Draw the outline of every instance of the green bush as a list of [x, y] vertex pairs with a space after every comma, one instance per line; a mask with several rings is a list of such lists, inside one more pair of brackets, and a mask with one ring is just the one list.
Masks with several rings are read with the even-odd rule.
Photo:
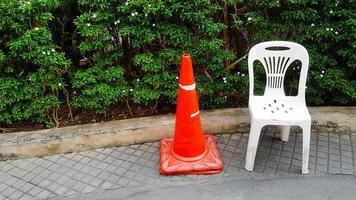
[[[262, 41], [273, 40], [283, 40], [294, 41], [301, 44], [307, 48], [310, 58], [310, 64], [306, 94], [308, 105], [345, 105], [349, 104], [356, 99], [356, 56], [355, 52], [356, 42], [355, 19], [356, 15], [352, 6], [352, 1], [345, 0], [341, 1], [327, 0], [323, 1], [311, 0], [288, 0], [284, 1], [272, 0], [259, 0], [255, 3], [244, 1], [238, 5], [247, 8], [245, 13], [241, 14], [232, 22], [236, 28], [248, 30], [249, 34], [249, 40], [252, 45]], [[297, 89], [298, 80], [290, 83], [287, 88], [295, 93]]]
[[[94, 85], [88, 84], [83, 84], [78, 97], [74, 96], [75, 105], [79, 107], [92, 108], [96, 110], [106, 108], [110, 103], [123, 100], [127, 97], [135, 103], [149, 106], [152, 110], [156, 107], [158, 102], [167, 102], [174, 103], [176, 99], [177, 79], [180, 55], [185, 52], [189, 53], [194, 57], [195, 71], [203, 71], [210, 74], [209, 78], [204, 74], [198, 74], [197, 78], [199, 86], [204, 91], [203, 99], [210, 101], [209, 105], [213, 106], [225, 103], [225, 99], [219, 99], [218, 90], [223, 90], [224, 60], [234, 58], [233, 54], [223, 49], [223, 41], [217, 37], [219, 33], [224, 27], [221, 23], [215, 22], [213, 18], [219, 7], [206, 0], [202, 0], [183, 3], [175, 0], [156, 1], [134, 0], [118, 3], [114, 0], [103, 1], [87, 0], [80, 0], [79, 3], [83, 12], [76, 20], [76, 24], [82, 37], [82, 41], [79, 46], [88, 64], [86, 70], [90, 71], [99, 63], [105, 63], [108, 67], [115, 66], [121, 63], [120, 71], [126, 71], [116, 82], [120, 85], [107, 86], [106, 79], [99, 82], [107, 87], [98, 86], [96, 81], [91, 80]], [[96, 89], [100, 87], [105, 100], [98, 100]], [[114, 52], [117, 56], [115, 61], [106, 58]], [[107, 95], [116, 89], [119, 95]], [[76, 72], [73, 80], [74, 86], [77, 79]], [[96, 71], [104, 70], [106, 68], [100, 67]], [[87, 106], [88, 102], [93, 106]]]
[[[355, 105], [356, 94], [355, 31], [355, 13], [350, 0], [331, 1], [301, 0], [267, 0], [247, 1], [235, 0], [217, 1], [203, 0], [189, 1], [167, 0], [129, 0], [125, 1], [107, 0], [30, 0], [24, 1], [2, 0], [0, 6], [0, 124], [10, 124], [15, 122], [30, 121], [44, 123], [48, 126], [59, 126], [61, 121], [60, 111], [69, 109], [73, 106], [76, 111], [87, 110], [95, 114], [107, 113], [112, 106], [145, 107], [154, 112], [162, 105], [174, 107], [176, 99], [180, 56], [184, 53], [192, 54], [200, 102], [204, 109], [230, 106], [247, 105], [248, 83], [246, 56], [250, 47], [257, 43], [268, 40], [286, 40], [298, 42], [307, 48], [310, 55], [310, 68], [307, 85], [307, 100], [309, 105]], [[286, 87], [288, 93], [295, 93], [298, 82], [295, 75]], [[262, 93], [264, 82], [260, 80], [257, 90]], [[299, 70], [297, 64], [289, 69]], [[259, 75], [264, 74], [260, 68]]]
[[36, 122], [45, 122], [49, 126], [58, 125], [59, 121], [58, 114], [58, 109], [61, 104], [59, 96], [66, 85], [63, 82], [62, 74], [67, 70], [71, 63], [54, 43], [52, 39], [52, 35], [48, 27], [48, 21], [53, 19], [52, 11], [60, 5], [58, 0], [42, 0], [22, 1], [4, 0], [0, 2], [0, 45], [1, 49], [0, 58], [0, 68], [1, 72], [0, 79], [0, 122], [9, 124], [17, 121], [30, 120]]

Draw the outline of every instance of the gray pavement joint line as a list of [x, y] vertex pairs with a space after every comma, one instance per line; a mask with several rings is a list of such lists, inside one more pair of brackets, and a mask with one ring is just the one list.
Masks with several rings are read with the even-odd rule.
[[354, 150], [352, 139], [352, 135], [354, 134], [349, 134], [351, 149], [351, 155], [352, 159], [353, 171], [353, 175], [355, 175], [356, 177], [355, 167], [356, 167], [355, 163]]
[[[109, 157], [109, 156], [114, 158], [116, 157], [111, 155], [115, 152], [119, 152], [116, 150], [117, 151], [114, 150], [112, 151], [108, 154], [107, 154], [103, 160], [104, 160], [103, 162], [108, 164], [112, 164], [113, 163], [109, 163], [105, 161], [105, 159]], [[120, 155], [121, 155], [125, 152], [120, 151]], [[117, 147], [114, 149], [119, 149]], [[120, 166], [115, 165], [115, 166], [120, 167]]]
[[[146, 174], [139, 173], [144, 168], [151, 170], [157, 168], [158, 160], [157, 154], [158, 142], [125, 147], [121, 150], [112, 150], [117, 152], [116, 156], [111, 152], [107, 154], [99, 152], [93, 153], [89, 151], [80, 154], [79, 161], [75, 160], [77, 153], [65, 154], [59, 155], [53, 159], [48, 156], [35, 159], [29, 159], [14, 161], [3, 161], [5, 167], [3, 171], [9, 175], [4, 178], [4, 191], [2, 195], [6, 194], [6, 198], [18, 198], [22, 196], [30, 195], [37, 199], [41, 196], [61, 196], [54, 187], [62, 186], [68, 189], [65, 184], [56, 182], [55, 177], [62, 176], [75, 181], [75, 185], [81, 183], [77, 186], [94, 187], [94, 192], [105, 190], [100, 187], [105, 182], [103, 176], [99, 176], [95, 173], [90, 174], [88, 170], [94, 169], [99, 173], [103, 172], [110, 176], [115, 174], [119, 176], [118, 179], [112, 182], [107, 180], [115, 186], [121, 185], [120, 178], [124, 178], [126, 183], [121, 188], [131, 188], [130, 182], [136, 182], [134, 178], [128, 174], [130, 172], [145, 178]], [[346, 167], [347, 163], [343, 162], [342, 135], [338, 135], [326, 134], [327, 148], [327, 171], [321, 174], [340, 175], [345, 175], [341, 167]], [[264, 162], [263, 171], [267, 171], [269, 161], [275, 162], [276, 158], [274, 153], [279, 154], [276, 170], [278, 172], [283, 151], [287, 149], [287, 143], [282, 142], [280, 147], [275, 134], [270, 139], [268, 134], [264, 134], [259, 141], [259, 147], [263, 146], [263, 149], [259, 148], [259, 153], [269, 153], [265, 157], [261, 156]], [[222, 139], [221, 146], [223, 146], [221, 153], [226, 152], [225, 156], [227, 160], [225, 171], [234, 161], [239, 161], [242, 156], [236, 157], [236, 152], [241, 150], [241, 147], [245, 148], [246, 135], [241, 134], [239, 138], [223, 137], [220, 135], [215, 136]], [[288, 174], [292, 175], [296, 175], [293, 166], [293, 160], [300, 148], [297, 144], [301, 141], [297, 134], [293, 134], [290, 141], [293, 145]], [[348, 134], [350, 140], [343, 143], [349, 145], [347, 151], [351, 150], [352, 164], [352, 176], [355, 176], [356, 167], [354, 158], [355, 154], [356, 146], [354, 146], [356, 134]], [[315, 152], [315, 169], [317, 169], [318, 157], [322, 152], [322, 135], [316, 134], [315, 140], [312, 144], [316, 143]], [[137, 182], [141, 185], [156, 185], [158, 178], [158, 172], [153, 176], [147, 175], [147, 178], [152, 178], [152, 184], [145, 181]], [[38, 191], [31, 194], [22, 189], [23, 184], [31, 184], [28, 186]], [[68, 188], [76, 195], [85, 193], [85, 189], [74, 189]], [[242, 169], [244, 159], [240, 161], [237, 171]], [[93, 183], [92, 178], [102, 181], [99, 185]], [[78, 177], [89, 176], [89, 174], [91, 179], [79, 180]], [[80, 176], [73, 177], [72, 173], [80, 172]], [[118, 158], [124, 153], [128, 159]], [[147, 150], [139, 149], [142, 146], [151, 148]], [[214, 180], [222, 180], [226, 178], [214, 177]], [[123, 168], [122, 172], [116, 171], [117, 167]], [[276, 144], [278, 144], [278, 149], [272, 148]], [[61, 167], [66, 167], [59, 171], [55, 171]], [[340, 170], [335, 170], [336, 166], [340, 166]], [[114, 159], [106, 159], [109, 155]], [[337, 156], [339, 156], [339, 163], [337, 163]], [[85, 167], [89, 163], [93, 165]], [[316, 172], [311, 176], [317, 176]], [[233, 177], [238, 176], [234, 172]], [[101, 162], [106, 164], [101, 166]], [[114, 161], [120, 161], [118, 164]], [[268, 145], [270, 149], [267, 151]], [[149, 165], [146, 161], [150, 161]], [[230, 169], [236, 170], [234, 167]], [[258, 174], [263, 175], [263, 173]]]
[[[68, 168], [68, 170], [63, 172], [63, 173], [58, 173], [62, 176], [67, 177], [76, 181], [78, 181], [78, 183], [79, 183], [92, 186], [94, 187], [96, 186], [89, 184], [91, 183], [84, 182], [80, 179], [78, 177], [78, 179], [73, 176], [75, 175], [71, 176], [67, 176], [65, 172], [66, 172], [71, 169], [70, 168], [64, 165], [59, 162], [58, 163], [54, 162], [50, 161], [52, 160], [48, 160], [46, 161], [52, 162], [52, 166], [54, 164], [62, 165], [61, 166]], [[62, 184], [55, 182], [57, 184], [64, 187], [69, 189], [72, 190], [79, 192], [82, 192], [78, 190], [72, 187], [73, 188], [69, 188], [64, 184]], [[79, 171], [85, 166], [83, 165], [84, 166], [79, 169], [79, 170], [73, 169], [74, 171], [83, 173], [84, 174], [88, 174], [83, 172], [81, 171]], [[82, 164], [76, 161], [73, 161], [77, 163], [78, 164]], [[43, 177], [42, 175], [42, 177], [46, 179], [46, 177]], [[59, 160], [58, 158], [57, 161]], [[50, 173], [53, 174], [55, 173]], [[63, 158], [63, 155], [62, 156]]]
[[293, 160], [295, 149], [296, 144], [297, 140], [297, 136], [296, 133], [292, 133], [294, 134], [293, 140], [294, 139], [293, 143], [293, 147], [292, 152], [290, 163], [289, 164], [288, 173], [289, 175], [292, 167], [292, 165]]
[[285, 142], [282, 141], [282, 145], [281, 149], [279, 153], [279, 157], [276, 168], [275, 173], [276, 175], [278, 171], [278, 170], [282, 155], [284, 148]]
[[[140, 166], [141, 166], [141, 170], [143, 166], [144, 167], [146, 167], [146, 166], [138, 163], [134, 163], [136, 164]], [[155, 143], [150, 143], [150, 144], [149, 148], [150, 147], [156, 148], [152, 145]], [[138, 157], [138, 158], [142, 158], [144, 154], [144, 153], [139, 156]], [[147, 143], [146, 142], [146, 144], [147, 144]], [[158, 149], [159, 149], [159, 148], [158, 147]], [[136, 151], [135, 150], [135, 152], [136, 152]], [[159, 154], [159, 151], [158, 152]], [[130, 155], [131, 155], [131, 154], [130, 153]], [[150, 166], [150, 168], [151, 168], [151, 167]]]
[[318, 159], [318, 151], [319, 147], [318, 149], [319, 143], [319, 133], [316, 133], [316, 145], [315, 152], [316, 150], [315, 155], [315, 162], [314, 173], [317, 173]]
[[[39, 185], [43, 180], [37, 184], [34, 184], [33, 182], [25, 180], [25, 179], [22, 178], [24, 177], [18, 177], [11, 174], [9, 175], [15, 178], [23, 181], [32, 185], [34, 186], [32, 187], [36, 187], [36, 186], [42, 189], [47, 191], [52, 194], [56, 194], [55, 193], [51, 191], [46, 188]], [[10, 162], [8, 164], [18, 169], [23, 170], [29, 173], [33, 173], [32, 172], [25, 169], [18, 168], [18, 167], [14, 165]], [[39, 176], [45, 180], [48, 177], [41, 176], [43, 175], [36, 174], [34, 175]], [[12, 186], [5, 183], [7, 185], [11, 187], [12, 187], [17, 190], [16, 188]], [[37, 166], [38, 166], [37, 164], [30, 162], [33, 164]], [[31, 181], [33, 179], [32, 177]], [[41, 165], [40, 167], [42, 167]]]
[[[128, 170], [125, 170], [127, 171], [120, 176], [121, 177], [122, 177], [130, 179], [131, 182], [132, 180], [132, 178], [126, 177], [125, 174], [127, 173], [132, 165], [135, 164], [140, 166], [140, 170], [141, 169], [145, 167], [147, 166], [144, 166], [138, 163], [133, 163], [128, 169]], [[143, 153], [139, 156], [137, 156], [137, 160], [138, 160], [143, 157], [144, 153]], [[134, 153], [138, 150], [140, 149], [138, 148], [133, 152], [131, 152], [133, 153], [128, 155], [135, 156]], [[152, 147], [153, 143], [150, 143], [150, 147]]]
[[[239, 139], [233, 150], [231, 158], [229, 160], [227, 165], [225, 165], [225, 161], [224, 163], [224, 167], [225, 166], [229, 166], [233, 159], [234, 159], [234, 155], [238, 147], [238, 145], [240, 142], [242, 138], [243, 134], [241, 134]], [[227, 143], [225, 144], [229, 144], [229, 141], [232, 139], [231, 134], [230, 136]], [[223, 149], [224, 152], [226, 146], [227, 146], [229, 145], [225, 145], [224, 147], [224, 151]], [[219, 152], [222, 153], [223, 153], [223, 152]]]
[[[129, 170], [131, 166], [133, 166], [135, 164], [140, 166], [140, 170], [141, 169], [145, 167], [147, 167], [149, 166], [145, 166], [138, 163], [132, 163], [124, 173], [120, 176], [118, 177], [123, 178], [129, 179], [130, 183], [132, 181], [137, 182], [134, 180], [133, 179], [134, 176], [130, 178], [124, 175], [131, 170]], [[132, 151], [132, 155], [131, 153], [126, 153], [131, 156], [135, 156], [134, 153], [138, 150], [140, 149], [136, 149], [133, 153]], [[139, 156], [137, 156], [137, 160], [138, 160], [143, 157], [144, 153], [143, 153]], [[152, 146], [155, 144], [153, 143], [149, 143], [149, 147], [148, 148], [152, 147], [155, 148], [157, 147]], [[137, 175], [136, 173], [135, 177]], [[130, 161], [125, 161], [128, 162]], [[150, 167], [148, 168], [150, 168], [153, 169]], [[155, 181], [157, 181], [156, 179]], [[142, 186], [142, 183], [141, 184]]]
[[[231, 151], [229, 151], [225, 149], [229, 146], [228, 143], [229, 145], [231, 138], [231, 134], [228, 138], [227, 136], [228, 139], [225, 143], [224, 141], [225, 144], [223, 149], [219, 151], [223, 151], [220, 153], [224, 153], [226, 151], [230, 152]], [[233, 158], [231, 157], [233, 157], [232, 155], [229, 159], [229, 163], [228, 161], [229, 165], [230, 163]], [[231, 152], [233, 154], [235, 152]]]
[[[131, 156], [136, 156], [130, 153], [125, 152], [121, 152], [120, 156], [121, 155], [123, 154], [121, 153], [124, 153]], [[109, 154], [106, 158], [109, 156], [115, 158], [115, 156], [112, 156], [112, 154], [113, 152]], [[153, 143], [148, 143], [150, 148], [151, 146], [152, 148]], [[136, 164], [141, 166], [142, 167], [146, 167], [138, 163], [135, 163]], [[126, 160], [122, 160], [122, 161], [131, 163], [131, 162]], [[137, 151], [139, 149], [136, 149], [133, 153]], [[138, 157], [140, 158], [144, 155], [142, 154], [142, 155]], [[132, 166], [134, 163], [133, 163], [129, 166]], [[112, 164], [107, 162], [106, 162], [108, 164]], [[122, 165], [118, 166], [119, 167]], [[129, 147], [128, 145], [127, 147]]]
[[330, 173], [330, 168], [329, 170], [330, 166], [329, 168], [330, 162], [330, 154], [329, 156], [330, 152], [330, 136], [328, 132], [327, 135], [327, 142], [328, 140], [327, 147], [328, 147], [327, 150], [327, 166], [326, 173]]
[[[254, 168], [255, 168], [255, 167], [257, 156], [261, 151], [261, 147], [264, 140], [265, 135], [266, 134], [262, 133], [262, 128], [261, 131], [259, 139], [258, 146], [257, 145], [258, 150], [256, 151]], [[262, 173], [263, 171], [264, 167], [262, 170]], [[261, 166], [263, 167], [265, 166]]]
[[[90, 183], [84, 182], [80, 179], [74, 178], [76, 177], [66, 175], [66, 171], [62, 173], [59, 174], [62, 176], [64, 176], [77, 181], [82, 184], [89, 185], [94, 187], [98, 187]], [[87, 175], [88, 174], [81, 171], [81, 170], [84, 166], [85, 165], [81, 163], [78, 161], [74, 161], [75, 163], [83, 165], [80, 169], [76, 170], [77, 169], [72, 169], [77, 172], [82, 172], [82, 173]], [[56, 184], [57, 184], [64, 187], [69, 189], [80, 193], [81, 191], [74, 188], [68, 188], [65, 184], [61, 184], [56, 182]], [[44, 158], [45, 159], [50, 162], [52, 162], [52, 166], [54, 164], [62, 165], [61, 166], [68, 168], [68, 170], [71, 169], [59, 162], [54, 162], [48, 159]], [[94, 177], [97, 178], [103, 181], [102, 184], [106, 181], [111, 183], [114, 184], [110, 181], [101, 179], [96, 176]], [[91, 166], [92, 167], [99, 170], [103, 170], [92, 166]], [[68, 154], [64, 154], [60, 157], [62, 157]], [[46, 177], [40, 176], [42, 177], [46, 179]], [[83, 155], [82, 155], [83, 157], [85, 156]], [[100, 186], [101, 185], [97, 186], [100, 187]], [[69, 153], [72, 154], [74, 153]], [[58, 158], [57, 161], [59, 160]], [[51, 174], [53, 174], [52, 172]]]
[[[5, 183], [6, 186], [9, 186], [2, 191], [2, 192], [8, 189], [8, 188], [12, 188], [15, 190], [13, 192], [7, 195], [2, 194], [0, 195], [4, 195], [5, 198], [12, 199], [9, 197], [17, 191], [17, 188], [14, 187]], [[22, 194], [21, 197], [23, 196]]]
[[[243, 153], [243, 157], [240, 164], [238, 168], [238, 171], [242, 170], [240, 169], [245, 170], [243, 164], [245, 163], [247, 148], [247, 147], [246, 145], [244, 152]], [[242, 139], [245, 134], [241, 134], [241, 136], [240, 140], [238, 144], [240, 144], [240, 143]]]
[[[93, 160], [98, 160], [96, 159], [86, 155], [81, 154], [81, 155], [83, 158], [78, 161], [77, 163], [82, 164], [83, 166], [83, 167], [78, 170], [75, 171], [79, 171], [83, 168], [85, 164], [80, 162], [80, 160], [81, 160], [85, 157], [90, 159]], [[100, 162], [110, 165], [113, 163], [110, 163], [104, 160], [110, 155], [107, 155], [104, 159], [100, 160]], [[101, 171], [101, 172], [105, 171], [106, 166], [104, 169], [100, 168], [90, 165], [93, 168]], [[123, 175], [121, 174], [119, 174], [115, 172], [109, 172], [120, 177]], [[111, 183], [114, 184], [116, 184], [110, 181], [104, 180], [95, 176], [95, 177], [104, 181], [103, 184], [106, 181]], [[94, 185], [88, 184], [90, 185], [95, 187]], [[123, 153], [122, 151], [120, 155]], [[116, 166], [119, 167], [121, 166]], [[86, 174], [88, 173], [83, 173]], [[83, 181], [82, 183], [84, 183]]]
[[343, 157], [342, 159], [341, 145], [341, 136], [339, 133], [338, 136], [339, 142], [338, 140], [339, 144], [339, 154], [340, 158], [339, 163], [340, 161], [339, 165], [340, 163], [340, 174], [342, 174], [342, 163]]
[[276, 134], [274, 132], [271, 137], [271, 142], [269, 146], [269, 151], [266, 159], [265, 160], [262, 172], [266, 172], [265, 171], [266, 166], [271, 154], [274, 140]]
[[[110, 184], [115, 185], [115, 183], [114, 183], [109, 180], [105, 180], [101, 178], [98, 177], [100, 173], [94, 176], [92, 176], [102, 181], [100, 185], [96, 186], [91, 184], [91, 183], [82, 182], [82, 181], [77, 179], [73, 177], [68, 176], [64, 175], [67, 177], [75, 180], [79, 182], [80, 183], [92, 186], [96, 188], [100, 188], [105, 182], [109, 182]], [[85, 164], [80, 162], [81, 159], [77, 161], [73, 161], [76, 162], [78, 164], [80, 164], [84, 166], [79, 169], [74, 171], [80, 172], [84, 173], [82, 174], [88, 174], [81, 171], [82, 168], [84, 168]], [[95, 167], [90, 165], [93, 168], [101, 171], [102, 172], [103, 172], [105, 168], [103, 169]], [[93, 161], [93, 159], [97, 160], [94, 158], [92, 158], [89, 156], [81, 154], [82, 158], [83, 157], [91, 158]], [[100, 161], [102, 162], [109, 164], [103, 161], [104, 159]], [[119, 175], [113, 172], [109, 172], [117, 175]], [[75, 191], [79, 191], [77, 190], [76, 190]], [[80, 190], [79, 193], [81, 192]], [[74, 188], [72, 189], [74, 190]]]

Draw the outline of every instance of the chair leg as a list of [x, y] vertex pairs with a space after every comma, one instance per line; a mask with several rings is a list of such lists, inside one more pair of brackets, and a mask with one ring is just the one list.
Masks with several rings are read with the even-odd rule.
[[307, 122], [309, 123], [304, 123], [306, 124], [302, 126], [303, 132], [303, 149], [302, 168], [302, 172], [303, 174], [307, 174], [308, 173], [309, 155], [310, 144], [311, 128], [311, 122]]
[[246, 156], [246, 160], [245, 169], [249, 171], [253, 171], [254, 164], [255, 160], [256, 153], [258, 146], [259, 139], [262, 127], [264, 127], [259, 123], [257, 123], [252, 120], [251, 123], [250, 133], [249, 136], [247, 149]]
[[287, 142], [289, 140], [290, 130], [290, 126], [281, 126], [281, 139], [283, 142]]

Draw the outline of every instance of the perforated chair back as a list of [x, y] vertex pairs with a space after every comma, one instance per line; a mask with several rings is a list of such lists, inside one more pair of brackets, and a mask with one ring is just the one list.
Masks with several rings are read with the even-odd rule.
[[250, 99], [254, 97], [254, 62], [257, 60], [261, 62], [264, 68], [266, 76], [266, 82], [265, 91], [263, 96], [271, 96], [276, 97], [281, 96], [285, 96], [284, 87], [284, 81], [285, 75], [290, 64], [296, 60], [300, 60], [301, 64], [301, 71], [299, 81], [298, 92], [297, 97], [304, 101], [305, 101], [305, 89], [307, 74], [309, 63], [309, 58], [307, 50], [303, 46], [293, 42], [281, 41], [270, 41], [260, 43], [251, 48], [248, 58], [248, 62], [249, 78], [250, 83], [249, 88], [249, 97]]

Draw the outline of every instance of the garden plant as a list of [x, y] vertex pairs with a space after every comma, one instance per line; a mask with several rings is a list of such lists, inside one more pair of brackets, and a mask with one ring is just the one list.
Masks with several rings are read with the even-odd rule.
[[[165, 107], [174, 110], [177, 92], [179, 60], [182, 53], [190, 53], [193, 59], [199, 98], [203, 109], [226, 107], [246, 106], [248, 94], [247, 54], [250, 47], [259, 42], [271, 40], [283, 40], [294, 41], [306, 47], [310, 57], [310, 66], [306, 90], [307, 104], [311, 106], [334, 105], [356, 105], [356, 21], [355, 2], [351, 0], [222, 0], [215, 1], [205, 0], [184, 1], [172, 0], [20, 0], [1, 0], [0, 6], [0, 127], [12, 127], [19, 123], [41, 124], [47, 127], [57, 127], [65, 124], [64, 121], [76, 122], [80, 113], [89, 113], [91, 117], [113, 115], [111, 110], [121, 110], [115, 115], [133, 116], [144, 109], [150, 113], [162, 113]], [[292, 72], [300, 70], [298, 61], [287, 72], [291, 81], [285, 83], [286, 93], [293, 95], [297, 92], [298, 76]], [[256, 90], [262, 92], [263, 88], [257, 83]], [[260, 69], [259, 74], [265, 73]]]

